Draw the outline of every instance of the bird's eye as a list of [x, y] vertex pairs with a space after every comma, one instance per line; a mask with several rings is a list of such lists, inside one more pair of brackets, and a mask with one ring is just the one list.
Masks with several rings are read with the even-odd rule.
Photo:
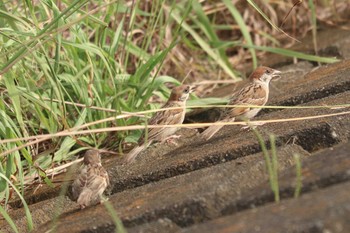
[[272, 73], [271, 72], [271, 70], [267, 69], [265, 73], [268, 74]]
[[189, 89], [188, 86], [185, 90], [184, 88], [184, 93], [187, 93], [185, 94], [189, 93]]

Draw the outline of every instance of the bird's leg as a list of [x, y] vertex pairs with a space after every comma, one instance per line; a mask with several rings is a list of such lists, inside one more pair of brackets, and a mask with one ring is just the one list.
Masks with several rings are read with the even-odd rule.
[[181, 135], [172, 135], [162, 140], [161, 143], [167, 142], [165, 143], [169, 144], [172, 144], [177, 146], [178, 144], [173, 140], [176, 139], [177, 139], [181, 137]]

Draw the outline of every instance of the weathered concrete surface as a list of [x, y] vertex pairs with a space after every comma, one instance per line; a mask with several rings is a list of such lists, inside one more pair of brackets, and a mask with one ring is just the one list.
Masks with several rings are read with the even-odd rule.
[[[111, 196], [110, 201], [125, 224], [129, 226], [166, 217], [182, 227], [219, 217], [223, 214], [233, 213], [255, 206], [263, 205], [272, 201], [272, 193], [266, 178], [265, 167], [260, 154], [255, 156], [261, 159], [260, 164], [251, 156], [234, 161], [167, 179], [129, 190]], [[350, 143], [345, 143], [309, 157], [303, 163], [302, 175], [303, 179], [303, 192], [309, 192], [314, 189], [325, 187], [350, 180], [350, 158], [348, 154], [350, 147]], [[86, 230], [90, 232], [111, 232], [114, 224], [103, 206], [99, 205], [85, 210], [79, 213], [71, 214], [61, 217], [57, 224], [57, 232], [64, 232], [68, 230], [75, 232]], [[295, 169], [293, 166], [280, 174], [280, 188], [282, 197], [289, 197], [294, 190], [295, 178]], [[291, 162], [291, 151], [286, 155], [280, 150], [279, 157], [281, 168], [286, 168], [288, 164], [284, 156], [288, 156]], [[40, 227], [39, 233], [48, 229], [49, 225]], [[250, 158], [252, 162], [236, 163]], [[257, 177], [251, 177], [253, 173]]]
[[152, 221], [154, 222], [147, 223], [131, 228], [127, 229], [127, 232], [130, 233], [161, 233], [159, 232], [174, 233], [178, 232], [182, 229], [174, 223], [169, 219], [165, 218], [166, 219], [159, 219], [156, 221]]
[[241, 212], [237, 214], [216, 219], [212, 221], [190, 227], [181, 231], [183, 233], [210, 233], [214, 232], [219, 233], [251, 233], [258, 232], [262, 233], [279, 232], [291, 233], [312, 232], [326, 232], [343, 233], [350, 232], [350, 182], [340, 184], [336, 185], [310, 193], [304, 195], [299, 198], [284, 200], [279, 203], [269, 204], [265, 206]]
[[[170, 219], [180, 226], [190, 225], [196, 222], [200, 222], [220, 215], [221, 210], [231, 202], [232, 197], [238, 197], [245, 190], [249, 190], [260, 183], [265, 182], [267, 178], [267, 174], [262, 154], [257, 154], [208, 168], [163, 180], [119, 193], [110, 197], [111, 202], [119, 214], [126, 226], [130, 226], [166, 217]], [[82, 213], [69, 214], [61, 218], [57, 223], [57, 232], [63, 232], [69, 229], [72, 232], [77, 232], [88, 229], [96, 232], [107, 231], [111, 229], [111, 220], [103, 205], [99, 205], [80, 212]], [[293, 154], [297, 153], [304, 157], [309, 155], [297, 145], [285, 146], [278, 151], [281, 171], [289, 167], [294, 163]], [[88, 224], [91, 220], [91, 216], [93, 216], [93, 226]], [[38, 232], [47, 230], [46, 226]]]
[[[350, 180], [350, 142], [346, 142], [333, 147], [322, 150], [314, 154], [302, 162], [302, 185], [303, 183], [302, 192], [308, 192], [326, 187], [335, 184]], [[222, 211], [223, 214], [231, 214], [240, 210], [260, 205], [273, 200], [273, 194], [268, 183], [265, 183], [255, 187], [241, 195], [245, 198], [239, 198], [235, 201], [231, 202], [231, 204], [225, 207]], [[295, 190], [296, 178], [296, 172], [294, 167], [283, 171], [279, 176], [279, 188], [281, 197], [288, 198], [293, 196]], [[345, 189], [347, 194], [350, 190]]]
[[[63, 196], [60, 196], [30, 205], [29, 206], [30, 211], [32, 216], [34, 227], [37, 227], [46, 222], [50, 221], [56, 217], [54, 216], [58, 216], [64, 213], [75, 211], [79, 210], [79, 206], [75, 203], [71, 201], [68, 197]], [[17, 228], [18, 228], [19, 232], [28, 232], [27, 225], [27, 219], [23, 208], [20, 209], [16, 209], [10, 212], [11, 217], [16, 224]], [[11, 228], [7, 224], [5, 220], [0, 220], [1, 232], [12, 232]]]
[[290, 106], [302, 104], [317, 99], [323, 98], [327, 96], [337, 94], [346, 91], [350, 90], [350, 78], [349, 80], [350, 72], [350, 60], [346, 60], [330, 65], [323, 66], [316, 69], [305, 75], [298, 76], [294, 76], [292, 82], [284, 82], [282, 77], [280, 82], [276, 82], [276, 87], [282, 91], [281, 93], [271, 93], [271, 101], [268, 103], [272, 105], [277, 105]]

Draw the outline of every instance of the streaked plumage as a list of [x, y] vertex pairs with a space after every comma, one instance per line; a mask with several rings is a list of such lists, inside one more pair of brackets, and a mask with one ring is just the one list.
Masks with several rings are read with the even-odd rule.
[[[237, 92], [233, 94], [229, 101], [228, 105], [251, 105], [264, 106], [268, 100], [269, 92], [269, 83], [272, 78], [279, 75], [282, 72], [266, 67], [261, 66], [257, 68], [251, 75], [249, 78], [251, 81], [241, 89]], [[255, 108], [242, 106], [242, 107], [227, 108], [223, 111], [221, 116], [219, 122], [233, 122], [238, 117], [244, 119], [250, 119], [257, 115], [261, 108]], [[202, 133], [202, 137], [208, 140], [224, 126], [213, 125], [209, 127]]]
[[[189, 96], [193, 89], [190, 85], [182, 85], [173, 89], [169, 98], [165, 105], [162, 106], [163, 110], [164, 108], [181, 107], [178, 109], [172, 109], [158, 112], [149, 120], [148, 125], [165, 125], [182, 124], [184, 120], [186, 111], [186, 102]], [[143, 133], [138, 142], [138, 146], [137, 146], [129, 152], [126, 158], [126, 162], [129, 163], [133, 161], [140, 152], [154, 142], [159, 141], [163, 142], [170, 136], [174, 135], [178, 129], [173, 127], [163, 128], [149, 128], [148, 130], [147, 141], [145, 138], [145, 132]]]
[[77, 201], [81, 208], [85, 208], [87, 206], [93, 205], [101, 202], [102, 195], [105, 190], [109, 184], [109, 179], [108, 174], [101, 164], [100, 153], [96, 150], [88, 150], [84, 157], [84, 166], [81, 170], [80, 173], [72, 185], [72, 198]]

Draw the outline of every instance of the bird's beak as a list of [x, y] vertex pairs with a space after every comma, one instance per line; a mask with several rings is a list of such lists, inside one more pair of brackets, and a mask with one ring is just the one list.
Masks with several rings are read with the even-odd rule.
[[278, 70], [274, 70], [272, 74], [272, 77], [281, 77], [281, 74], [282, 72]]
[[190, 92], [188, 93], [191, 93], [195, 91], [197, 87], [198, 86], [190, 86]]

